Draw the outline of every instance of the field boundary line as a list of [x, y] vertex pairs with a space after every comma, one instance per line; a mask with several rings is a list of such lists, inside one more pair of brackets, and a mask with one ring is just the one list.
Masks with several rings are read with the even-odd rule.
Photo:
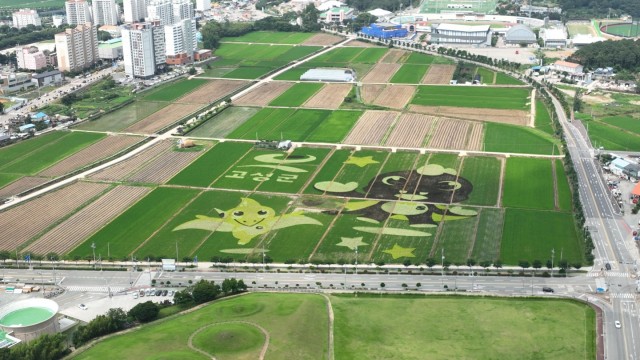
[[[121, 178], [120, 182], [125, 182], [136, 174], [141, 171], [148, 165], [154, 161], [161, 156], [170, 151], [171, 151], [172, 146], [170, 146], [165, 149], [157, 154], [157, 155], [150, 158], [145, 161], [137, 167], [127, 174], [126, 174]], [[161, 144], [162, 142], [163, 141], [158, 142]]]
[[499, 181], [498, 196], [496, 205], [499, 209], [500, 208], [502, 207], [503, 185], [506, 169], [506, 158], [499, 158], [499, 160], [501, 164]]
[[536, 90], [534, 87], [531, 93], [530, 116], [529, 127], [535, 128], [536, 108]]
[[483, 208], [479, 208], [479, 212], [476, 216], [476, 221], [473, 232], [473, 239], [469, 247], [469, 249], [467, 255], [467, 259], [468, 259], [472, 258], [473, 254], [473, 252], [477, 238], [477, 233], [479, 225], [481, 214], [484, 209]]
[[441, 121], [441, 117], [437, 115], [433, 115], [434, 119], [428, 133], [426, 134], [424, 139], [421, 145], [425, 148], [429, 142], [430, 142], [432, 138], [438, 123]]
[[369, 186], [365, 192], [364, 197], [364, 198], [368, 198], [369, 193], [371, 189], [374, 185], [375, 184], [375, 180], [379, 177], [382, 172], [384, 167], [388, 161], [392, 153], [388, 153], [384, 160], [380, 166], [376, 174], [373, 179], [374, 179], [372, 183], [371, 181], [371, 186]]
[[330, 152], [326, 155], [322, 162], [321, 162], [313, 173], [296, 194], [300, 196], [304, 194], [304, 192], [307, 188], [313, 181], [317, 175], [318, 173], [325, 165], [333, 155], [337, 149], [336, 147], [331, 147], [331, 148]]
[[[448, 210], [452, 203], [453, 198], [455, 194], [455, 189], [451, 194], [449, 201], [444, 210], [443, 216], [443, 220], [439, 223], [434, 240], [434, 243], [432, 244], [432, 248], [429, 254], [429, 257], [433, 257], [439, 243], [440, 238], [441, 234], [445, 231], [444, 229], [446, 220], [444, 220], [447, 215]], [[465, 157], [458, 156], [460, 162], [458, 165], [456, 176], [456, 183], [459, 179], [461, 171], [464, 161]]]
[[232, 324], [232, 323], [239, 324], [243, 324], [250, 325], [255, 327], [261, 331], [265, 337], [264, 342], [259, 355], [259, 360], [264, 360], [270, 341], [270, 336], [268, 331], [264, 328], [256, 323], [242, 320], [232, 320], [228, 321], [218, 322], [203, 326], [195, 330], [189, 337], [187, 342], [187, 346], [191, 349], [209, 357], [214, 360], [216, 359], [214, 355], [207, 352], [193, 345], [193, 338], [201, 332], [209, 328], [217, 325]]
[[205, 192], [203, 190], [195, 196], [179, 209], [171, 216], [160, 226], [142, 242], [133, 250], [127, 255], [131, 255], [144, 246], [151, 239], [159, 232], [172, 220], [188, 206]]
[[397, 111], [397, 113], [392, 122], [383, 136], [380, 141], [380, 145], [382, 145], [386, 143], [388, 138], [394, 129], [399, 119], [402, 114], [402, 111]]
[[309, 262], [316, 253], [335, 223], [341, 215], [349, 200], [347, 199], [343, 204], [341, 208], [338, 211], [338, 212], [333, 218], [325, 231], [317, 242], [316, 245], [310, 254], [308, 258]]
[[[305, 106], [312, 98], [318, 94], [325, 88], [330, 84], [328, 83], [323, 83], [323, 86], [322, 86], [315, 92], [304, 101], [298, 108], [309, 109], [317, 109], [319, 108], [305, 107]], [[336, 109], [327, 109], [330, 110], [338, 110]]]
[[[249, 148], [243, 155], [239, 157], [237, 161], [236, 161], [232, 164], [223, 172], [218, 176], [210, 183], [206, 187], [209, 188], [222, 177], [233, 167], [243, 159], [250, 153], [253, 148]], [[219, 142], [217, 145], [222, 143], [223, 142]], [[211, 148], [213, 149], [215, 146]]]
[[554, 201], [554, 208], [556, 211], [560, 211], [559, 200], [558, 191], [557, 172], [556, 161], [551, 161], [552, 175], [553, 181]]
[[334, 314], [332, 304], [330, 299], [328, 295], [324, 293], [319, 294], [324, 297], [326, 300], [328, 315], [328, 322], [329, 327], [328, 338], [328, 360], [335, 360], [334, 347]]
[[[346, 164], [344, 163], [347, 161], [343, 162], [340, 168], [335, 174], [331, 180], [328, 188], [332, 188], [331, 187], [340, 173], [344, 170]], [[350, 153], [348, 158], [347, 159], [347, 160], [356, 152], [355, 147]], [[326, 190], [322, 192], [322, 196], [328, 195]]]

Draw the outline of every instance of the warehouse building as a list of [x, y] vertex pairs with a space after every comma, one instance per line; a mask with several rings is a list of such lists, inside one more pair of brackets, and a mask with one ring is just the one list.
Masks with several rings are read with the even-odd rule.
[[543, 47], [559, 48], [563, 48], [567, 46], [567, 34], [565, 30], [561, 28], [544, 28], [540, 30], [540, 36], [543, 40]]
[[519, 24], [512, 27], [506, 31], [505, 36], [505, 43], [507, 44], [516, 45], [525, 44], [529, 45], [537, 42], [537, 38], [534, 32], [528, 27], [521, 24]]
[[404, 28], [399, 24], [387, 23], [374, 23], [369, 26], [362, 28], [361, 32], [366, 35], [381, 39], [402, 38], [406, 37], [408, 34], [408, 29]]
[[466, 44], [480, 46], [490, 46], [492, 33], [489, 25], [478, 25], [474, 26], [455, 24], [449, 24], [444, 23], [440, 24], [434, 24], [431, 28], [431, 42], [435, 44]]
[[354, 72], [350, 69], [339, 69], [334, 68], [330, 69], [311, 69], [305, 72], [300, 78], [300, 80], [307, 81], [317, 81], [340, 82], [352, 82], [355, 80], [355, 76]]

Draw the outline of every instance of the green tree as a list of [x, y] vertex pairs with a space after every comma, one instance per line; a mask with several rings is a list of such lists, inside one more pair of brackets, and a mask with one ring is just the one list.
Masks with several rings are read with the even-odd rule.
[[159, 312], [159, 308], [156, 304], [151, 301], [146, 302], [138, 304], [131, 309], [128, 314], [131, 317], [142, 323], [152, 321], [157, 317]]
[[435, 259], [431, 258], [428, 258], [426, 261], [426, 265], [431, 269], [436, 263]]
[[197, 69], [196, 71], [195, 66], [194, 68], [193, 66], [189, 68], [188, 73], [190, 75], [195, 75], [197, 73]]
[[213, 282], [203, 280], [199, 280], [193, 287], [192, 293], [193, 299], [196, 304], [200, 304], [206, 302], [214, 300], [221, 292], [220, 286], [217, 285]]
[[320, 25], [318, 22], [319, 11], [317, 9], [314, 4], [308, 4], [302, 12], [300, 16], [302, 25], [301, 26], [302, 30], [307, 32], [316, 31], [320, 30]]
[[175, 304], [180, 305], [185, 305], [189, 304], [193, 302], [193, 297], [191, 293], [185, 289], [186, 290], [177, 291], [174, 295], [174, 300]]
[[98, 30], [98, 40], [101, 41], [107, 41], [112, 39], [112, 37], [110, 33], [106, 31], [104, 31]]

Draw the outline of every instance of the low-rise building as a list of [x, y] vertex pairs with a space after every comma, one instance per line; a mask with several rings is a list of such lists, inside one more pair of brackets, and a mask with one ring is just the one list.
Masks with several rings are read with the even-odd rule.
[[31, 81], [31, 74], [23, 72], [4, 71], [0, 73], [0, 94], [7, 94], [16, 92], [24, 90], [34, 85]]
[[381, 39], [402, 38], [406, 37], [408, 34], [408, 30], [399, 24], [387, 23], [375, 23], [368, 26], [362, 28], [361, 32], [366, 35]]
[[110, 40], [99, 43], [98, 50], [99, 58], [102, 59], [114, 60], [123, 58], [123, 45], [122, 38], [116, 38]]
[[540, 30], [540, 37], [542, 38], [544, 47], [557, 48], [563, 48], [567, 46], [567, 33], [564, 28], [544, 28]]
[[194, 53], [194, 61], [202, 61], [208, 59], [212, 57], [212, 51], [208, 49], [200, 49], [195, 52]]
[[452, 24], [441, 23], [432, 26], [431, 35], [431, 42], [435, 44], [466, 44], [480, 46], [489, 46], [491, 43], [491, 34], [490, 25], [476, 25], [472, 26], [468, 25]]
[[28, 9], [20, 9], [20, 10], [12, 14], [13, 22], [13, 27], [20, 29], [28, 25], [41, 26], [41, 20], [36, 10]]
[[320, 21], [327, 23], [342, 23], [343, 21], [352, 19], [354, 16], [354, 9], [347, 7], [334, 7], [320, 14], [319, 17]]
[[45, 86], [52, 84], [61, 84], [64, 80], [64, 75], [58, 70], [54, 70], [36, 74], [32, 74], [31, 80], [35, 85], [40, 87]]
[[582, 75], [583, 73], [583, 66], [579, 64], [565, 61], [556, 61], [553, 65], [554, 70], [560, 72], [565, 72], [570, 74], [571, 75]]
[[537, 42], [537, 38], [534, 32], [528, 27], [522, 24], [518, 24], [508, 29], [505, 34], [505, 44], [516, 45], [526, 44], [528, 45], [533, 44]]
[[20, 48], [16, 50], [16, 57], [18, 68], [21, 69], [31, 70], [35, 71], [47, 67], [47, 56], [35, 46], [31, 46], [27, 47]]

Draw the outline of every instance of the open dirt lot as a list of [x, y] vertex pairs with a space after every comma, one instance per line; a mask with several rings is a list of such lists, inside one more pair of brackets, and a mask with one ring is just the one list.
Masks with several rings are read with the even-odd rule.
[[385, 135], [393, 124], [399, 113], [392, 111], [384, 111], [368, 110], [360, 118], [347, 137], [343, 142], [348, 144], [369, 145], [379, 145], [383, 140]]
[[233, 102], [235, 105], [246, 106], [260, 106], [262, 107], [267, 105], [274, 99], [291, 87], [294, 83], [273, 81], [262, 85], [246, 94]]
[[83, 204], [107, 189], [110, 185], [94, 183], [78, 182], [53, 192], [48, 193], [38, 198], [16, 206], [0, 213], [0, 250], [13, 251], [52, 224], [58, 221]]
[[375, 100], [373, 104], [380, 106], [398, 109], [404, 108], [409, 101], [413, 96], [415, 92], [416, 88], [415, 86], [405, 85], [388, 85]]
[[455, 65], [432, 64], [428, 69], [421, 82], [423, 84], [449, 84], [455, 71], [456, 67]]
[[11, 183], [0, 189], [0, 198], [4, 198], [15, 195], [21, 192], [25, 191], [42, 184], [43, 184], [51, 179], [39, 177], [23, 177]]
[[173, 141], [167, 140], [155, 144], [134, 156], [91, 175], [90, 178], [94, 179], [110, 181], [119, 181], [123, 180], [143, 165], [165, 152], [170, 151]]
[[74, 248], [91, 235], [101, 228], [151, 190], [152, 188], [127, 186], [118, 186], [72, 216], [57, 226], [24, 250], [37, 254], [46, 254], [50, 252], [54, 252], [60, 254], [66, 253]]
[[157, 157], [148, 163], [141, 169], [128, 178], [129, 181], [146, 183], [156, 183], [161, 184], [167, 181], [175, 175], [181, 170], [203, 153], [201, 152], [190, 152], [168, 151]]
[[380, 63], [398, 64], [400, 59], [408, 53], [407, 51], [403, 50], [395, 49], [391, 49], [393, 50], [388, 51], [385, 55], [380, 61]]
[[330, 45], [338, 42], [344, 39], [339, 36], [323, 33], [320, 34], [317, 34], [308, 39], [304, 41], [301, 45], [314, 45], [321, 46]]
[[199, 87], [194, 91], [185, 95], [177, 100], [175, 101], [178, 103], [201, 104], [208, 104], [222, 98], [243, 86], [248, 84], [249, 82], [245, 81], [229, 80], [210, 80], [207, 84]]
[[74, 170], [93, 163], [116, 153], [138, 142], [143, 140], [143, 138], [134, 136], [109, 136], [66, 158], [41, 172], [39, 175], [53, 177], [64, 175]]
[[466, 147], [467, 150], [482, 150], [483, 138], [483, 129], [484, 127], [482, 123], [475, 122], [471, 124], [471, 128], [469, 132]]
[[[469, 145], [467, 143], [470, 138], [470, 132], [477, 136], [478, 134], [478, 130], [473, 131], [471, 127], [473, 123], [465, 121], [443, 118], [438, 118], [433, 135], [428, 143], [427, 147], [432, 148], [455, 150], [463, 150], [468, 149]], [[481, 128], [479, 134], [482, 135]], [[475, 138], [473, 142], [478, 142]]]
[[342, 103], [351, 90], [352, 86], [351, 84], [327, 84], [322, 87], [322, 89], [309, 99], [306, 102], [302, 107], [309, 108], [337, 109]]
[[389, 146], [406, 147], [421, 147], [433, 126], [435, 118], [433, 117], [419, 114], [405, 113], [397, 120], [394, 128], [387, 139], [385, 145]]
[[382, 92], [385, 89], [386, 85], [380, 84], [363, 84], [361, 88], [361, 97], [363, 102], [369, 104], [373, 103], [375, 100]]
[[393, 63], [395, 64], [378, 63], [372, 68], [362, 80], [362, 82], [367, 83], [387, 83], [394, 74], [402, 65]]
[[490, 109], [478, 108], [468, 108], [437, 106], [425, 106], [412, 104], [409, 107], [409, 111], [438, 116], [444, 116], [469, 120], [504, 123], [523, 126], [527, 126], [530, 121], [530, 116], [528, 112], [523, 110]]
[[174, 103], [143, 119], [124, 130], [133, 133], [149, 134], [153, 133], [166, 127], [201, 108], [204, 105], [198, 104], [180, 104]]
[[379, 46], [372, 43], [365, 42], [358, 40], [352, 40], [345, 44], [345, 46], [358, 47], [379, 47]]

